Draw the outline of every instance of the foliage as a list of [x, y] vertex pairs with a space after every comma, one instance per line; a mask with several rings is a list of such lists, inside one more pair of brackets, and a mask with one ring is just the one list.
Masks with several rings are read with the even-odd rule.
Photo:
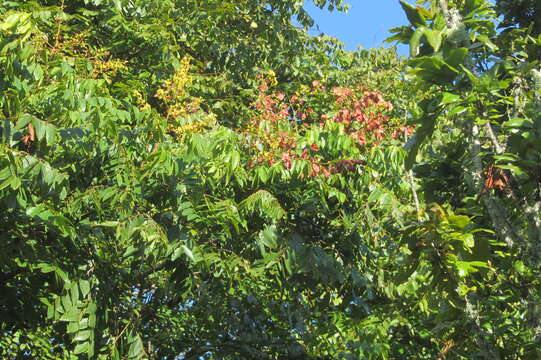
[[[489, 271], [479, 270], [473, 261], [465, 267], [455, 263], [458, 274], [453, 275], [439, 265], [430, 271], [447, 272], [446, 282], [458, 291], [461, 300], [449, 300], [447, 311], [440, 315], [460, 318], [483, 337], [475, 340], [459, 323], [445, 325], [448, 331], [456, 332], [449, 340], [454, 353], [466, 357], [476, 349], [476, 354], [485, 358], [538, 358], [540, 339], [538, 318], [539, 290], [539, 237], [541, 233], [539, 173], [539, 109], [540, 103], [538, 77], [540, 41], [531, 36], [533, 30], [517, 29], [498, 33], [496, 14], [490, 3], [478, 0], [460, 2], [426, 1], [427, 7], [404, 5], [412, 25], [395, 29], [393, 39], [409, 44], [412, 57], [409, 61], [410, 75], [421, 87], [431, 89], [436, 94], [420, 102], [410, 123], [418, 124], [418, 130], [406, 146], [409, 150], [406, 166], [412, 167], [424, 185], [420, 196], [440, 202], [448, 202], [472, 221], [482, 231], [469, 240], [471, 248], [469, 256], [457, 254], [461, 258], [488, 259]], [[484, 280], [471, 286], [456, 281], [470, 271], [477, 272]], [[510, 20], [522, 25], [525, 18], [518, 19], [507, 13], [504, 26], [508, 26]], [[456, 183], [450, 193], [440, 187]], [[510, 331], [515, 342], [511, 345], [507, 340]], [[507, 277], [498, 279], [495, 270]], [[498, 1], [499, 11], [506, 4]], [[515, 283], [515, 290], [509, 290], [510, 283]], [[509, 295], [498, 298], [495, 293]], [[437, 251], [444, 250], [436, 244]]]
[[541, 4], [534, 0], [520, 0], [516, 1], [502, 0], [498, 0], [496, 3], [496, 9], [504, 18], [501, 25], [504, 26], [514, 27], [517, 25], [522, 28], [532, 28], [529, 30], [538, 35], [541, 34], [541, 22], [539, 18], [541, 14]]
[[[521, 28], [497, 33], [495, 11], [482, 0], [401, 4], [412, 24], [395, 29], [392, 39], [410, 44], [412, 58], [405, 63], [391, 50], [380, 49], [345, 52], [334, 39], [308, 36], [304, 29], [312, 23], [299, 1], [87, 1], [6, 1], [0, 5], [0, 224], [1, 242], [0, 356], [10, 359], [238, 359], [536, 358], [541, 338], [539, 319], [540, 208], [539, 39]], [[317, 1], [316, 6], [343, 9], [342, 0]]]

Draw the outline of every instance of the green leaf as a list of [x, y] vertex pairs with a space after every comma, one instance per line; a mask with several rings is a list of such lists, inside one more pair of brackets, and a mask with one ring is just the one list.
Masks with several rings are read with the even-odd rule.
[[96, 223], [95, 226], [112, 227], [116, 227], [121, 223], [118, 221], [103, 221], [105, 222]]
[[485, 262], [477, 261], [462, 261], [456, 260], [455, 265], [458, 271], [459, 276], [462, 277], [468, 276], [471, 273], [478, 271], [477, 267], [478, 268], [488, 268], [488, 266]]
[[56, 138], [57, 133], [57, 129], [53, 126], [49, 124], [46, 128], [45, 131], [45, 136], [47, 145], [50, 146], [54, 145]]
[[18, 12], [13, 14], [7, 16], [7, 17], [0, 25], [0, 30], [4, 31], [8, 31], [14, 29], [17, 25], [22, 24], [28, 21], [30, 17], [30, 13]]
[[416, 160], [419, 150], [424, 141], [433, 135], [434, 129], [436, 123], [437, 115], [432, 113], [422, 118], [421, 119], [421, 125], [416, 132], [408, 141], [405, 146], [405, 148], [408, 152], [405, 161], [405, 165], [406, 169], [411, 169]]
[[128, 341], [130, 344], [128, 354], [129, 359], [141, 359], [144, 355], [144, 348], [143, 343], [141, 338], [137, 333], [136, 335], [131, 337]]
[[88, 280], [80, 280], [79, 283], [79, 285], [81, 292], [83, 298], [86, 298], [90, 291], [90, 284]]
[[426, 38], [428, 42], [435, 52], [439, 51], [442, 41], [442, 32], [437, 30], [432, 30], [428, 29], [424, 31], [424, 35]]
[[75, 332], [79, 331], [79, 324], [76, 322], [69, 322], [67, 326], [67, 332], [70, 334], [77, 333]]
[[408, 62], [411, 67], [410, 74], [419, 76], [422, 79], [428, 82], [439, 85], [449, 85], [456, 77], [458, 70], [454, 68], [437, 56], [426, 56], [413, 59]]
[[34, 128], [37, 140], [41, 140], [45, 138], [48, 125], [47, 123], [41, 120], [36, 118], [32, 118], [32, 125]]
[[12, 185], [12, 183], [16, 180], [16, 176], [14, 175], [13, 175], [9, 177], [0, 184], [0, 190], [4, 190], [3, 189], [8, 187]]
[[196, 261], [194, 256], [192, 252], [187, 246], [183, 245], [181, 245], [181, 247], [186, 255], [187, 255], [189, 259], [195, 262]]
[[379, 202], [379, 198], [381, 197], [383, 193], [380, 187], [378, 186], [376, 186], [370, 193], [367, 200], [370, 204], [371, 203]]
[[389, 30], [390, 33], [394, 33], [395, 35], [389, 37], [384, 40], [386, 42], [392, 42], [397, 41], [403, 44], [407, 44], [411, 41], [410, 40], [414, 33], [410, 26], [400, 26], [402, 27], [393, 28]]
[[[269, 177], [269, 172], [267, 168], [263, 166], [259, 166], [258, 168], [257, 166], [256, 172], [260, 181], [263, 183], [265, 183], [268, 181]], [[295, 164], [295, 161], [294, 162]]]
[[461, 101], [461, 97], [458, 95], [447, 92], [443, 92], [442, 94], [441, 92], [441, 100], [439, 101], [439, 105], [441, 106], [450, 104], [455, 103]]
[[277, 229], [275, 225], [272, 225], [268, 226], [262, 231], [258, 234], [258, 241], [260, 245], [261, 250], [264, 255], [265, 252], [265, 247], [271, 249], [272, 249], [276, 248], [277, 244], [277, 232], [276, 234]]
[[35, 64], [35, 65], [32, 72], [36, 81], [39, 81], [43, 79], [43, 77], [44, 73], [42, 68], [39, 64]]
[[415, 30], [415, 31], [412, 36], [409, 43], [410, 51], [410, 56], [412, 57], [416, 57], [419, 53], [420, 41], [426, 29], [425, 27], [420, 27]]
[[427, 23], [424, 17], [421, 13], [420, 9], [404, 1], [400, 0], [400, 4], [405, 12], [408, 19], [411, 24], [415, 27], [427, 26]]
[[516, 272], [521, 275], [523, 275], [525, 274], [527, 269], [525, 265], [522, 261], [519, 260], [514, 262], [513, 267]]
[[230, 168], [232, 172], [236, 170], [238, 168], [240, 161], [240, 154], [236, 151], [234, 151], [230, 153], [230, 157], [229, 162]]
[[60, 317], [60, 321], [77, 322], [77, 324], [80, 320], [81, 316], [81, 312], [76, 308], [71, 308]]
[[66, 285], [70, 283], [69, 277], [68, 276], [65, 271], [57, 267], [55, 267], [55, 273]]
[[260, 211], [270, 218], [275, 220], [279, 220], [287, 214], [276, 198], [266, 190], [259, 190], [248, 197], [240, 203], [240, 207], [244, 210], [250, 212]]
[[464, 229], [464, 228], [472, 223], [470, 218], [468, 216], [458, 215], [449, 215], [447, 219], [451, 223], [455, 226], [460, 229]]
[[79, 288], [76, 284], [70, 288], [70, 296], [72, 304], [77, 304], [79, 301]]
[[126, 258], [127, 258], [135, 254], [139, 251], [139, 248], [136, 247], [132, 245], [129, 245], [124, 252], [123, 257]]
[[493, 43], [489, 38], [487, 35], [483, 34], [477, 36], [477, 39], [486, 46], [492, 51], [496, 51], [498, 50], [498, 46]]
[[527, 173], [519, 167], [514, 165], [506, 164], [508, 165], [501, 164], [499, 164], [494, 166], [505, 170], [509, 170], [513, 172], [515, 174], [519, 176], [527, 175]]
[[74, 354], [78, 354], [87, 353], [90, 349], [90, 343], [88, 342], [83, 342], [85, 343], [81, 343], [77, 344], [74, 350]]
[[463, 234], [462, 238], [466, 247], [471, 248], [472, 248], [475, 246], [475, 242], [473, 234]]
[[460, 48], [452, 49], [444, 52], [444, 62], [450, 67], [454, 69], [455, 72], [457, 67], [458, 69], [464, 62], [469, 52], [467, 48], [463, 47]]
[[530, 119], [520, 118], [516, 118], [510, 120], [503, 123], [503, 126], [509, 128], [523, 128], [530, 129], [534, 128], [534, 124], [532, 120]]
[[95, 313], [90, 313], [90, 315], [88, 317], [88, 327], [93, 328], [97, 327], [96, 326], [97, 317]]
[[43, 205], [39, 205], [37, 206], [28, 208], [26, 211], [26, 215], [30, 217], [33, 217], [38, 216], [45, 211], [45, 206]]
[[89, 339], [92, 333], [92, 330], [82, 330], [84, 331], [79, 331], [74, 339], [74, 341], [81, 342], [85, 341]]
[[449, 106], [447, 116], [450, 118], [452, 118], [457, 115], [461, 114], [468, 110], [468, 108], [464, 106], [456, 105], [454, 105], [450, 107]]

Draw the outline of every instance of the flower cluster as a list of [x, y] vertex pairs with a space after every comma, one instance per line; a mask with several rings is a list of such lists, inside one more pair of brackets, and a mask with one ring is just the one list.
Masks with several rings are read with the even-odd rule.
[[211, 113], [209, 114], [205, 114], [201, 117], [184, 119], [184, 122], [173, 128], [170, 128], [170, 131], [175, 134], [178, 138], [182, 138], [188, 134], [199, 134], [203, 133], [207, 130], [215, 126], [216, 118], [215, 114]]
[[136, 90], [135, 89], [132, 93], [132, 94], [135, 99], [136, 104], [140, 111], [149, 111], [151, 108], [150, 104], [145, 100], [140, 92]]
[[174, 73], [171, 79], [164, 81], [161, 88], [157, 90], [155, 97], [163, 102], [166, 108], [166, 118], [171, 119], [186, 116], [199, 110], [200, 99], [196, 99], [191, 97], [188, 92], [188, 89], [192, 82], [192, 76], [190, 73], [190, 59], [186, 57], [181, 60], [180, 68]]
[[155, 97], [163, 103], [165, 108], [164, 115], [168, 122], [168, 131], [180, 138], [189, 133], [201, 133], [205, 129], [209, 128], [211, 124], [215, 122], [215, 115], [211, 113], [206, 113], [201, 116], [193, 116], [201, 111], [201, 106], [202, 99], [191, 95], [188, 91], [193, 80], [193, 76], [190, 72], [191, 68], [190, 60], [187, 56], [181, 60], [179, 69], [174, 74], [171, 79], [165, 81], [157, 91]]
[[120, 71], [127, 70], [127, 61], [111, 57], [110, 51], [100, 48], [91, 48], [88, 38], [91, 35], [87, 32], [78, 32], [67, 38], [65, 38], [58, 32], [53, 45], [49, 44], [49, 39], [45, 37], [38, 40], [42, 45], [51, 47], [51, 53], [58, 53], [64, 56], [75, 60], [80, 59], [85, 59], [92, 64], [92, 77], [97, 78], [104, 77], [110, 84], [113, 78]]
[[127, 70], [126, 61], [115, 59], [108, 58], [110, 53], [104, 52], [100, 54], [97, 54], [92, 63], [93, 63], [94, 77], [102, 77], [103, 75], [107, 75], [106, 79], [110, 82], [112, 81], [108, 77], [114, 77], [119, 71], [123, 70]]

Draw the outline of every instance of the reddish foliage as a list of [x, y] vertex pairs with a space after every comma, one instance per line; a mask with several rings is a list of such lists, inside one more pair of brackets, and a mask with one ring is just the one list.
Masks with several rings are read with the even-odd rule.
[[500, 192], [505, 193], [509, 193], [509, 178], [504, 170], [500, 168], [494, 167], [492, 164], [485, 172], [485, 180], [483, 192], [484, 193], [488, 192], [491, 189], [495, 189]]
[[343, 124], [343, 131], [355, 141], [356, 146], [362, 149], [372, 145], [377, 145], [386, 139], [399, 139], [401, 134], [411, 134], [414, 129], [396, 123], [382, 113], [393, 109], [392, 105], [384, 100], [380, 93], [362, 88], [335, 87], [329, 90], [318, 80], [313, 81], [310, 88], [289, 95], [282, 92], [272, 92], [270, 80], [260, 77], [259, 93], [254, 105], [254, 115], [249, 123], [241, 130], [255, 154], [255, 158], [246, 165], [250, 168], [263, 163], [271, 165], [279, 161], [286, 169], [290, 170], [294, 160], [310, 161], [310, 177], [322, 174], [327, 177], [331, 174], [352, 172], [361, 164], [362, 160], [350, 159], [334, 162], [326, 162], [322, 160], [324, 153], [320, 154], [320, 145], [313, 143], [298, 150], [297, 145], [303, 136], [305, 129], [315, 126], [325, 129], [329, 121]]

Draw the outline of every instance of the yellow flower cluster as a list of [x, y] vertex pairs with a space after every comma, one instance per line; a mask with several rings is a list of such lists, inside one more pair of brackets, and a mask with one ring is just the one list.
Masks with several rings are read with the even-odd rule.
[[189, 72], [191, 67], [189, 57], [184, 57], [181, 61], [180, 68], [175, 73], [171, 79], [165, 81], [160, 89], [157, 90], [156, 97], [167, 105], [169, 109], [174, 108], [176, 114], [168, 114], [169, 116], [174, 117], [178, 116], [179, 108], [172, 105], [179, 105], [184, 102], [187, 97], [189, 96], [186, 90], [192, 84], [192, 77]]
[[80, 32], [72, 35], [68, 38], [64, 39], [61, 43], [58, 44], [63, 51], [70, 50], [76, 53], [88, 52], [87, 40], [90, 34], [87, 32]]
[[169, 122], [168, 127], [170, 132], [180, 136], [190, 131], [197, 132], [206, 127], [205, 123], [198, 126], [197, 122], [179, 125], [179, 120], [185, 118], [201, 110], [200, 106], [202, 99], [193, 97], [189, 94], [188, 89], [192, 83], [193, 78], [190, 72], [191, 66], [189, 57], [184, 57], [180, 63], [180, 67], [175, 73], [171, 79], [167, 80], [163, 83], [162, 87], [158, 89], [155, 96], [165, 104], [166, 108], [166, 113], [165, 115]]
[[168, 108], [168, 118], [174, 119], [182, 117], [185, 117], [198, 111], [200, 108], [201, 98], [190, 98], [183, 101], [176, 102], [171, 104]]
[[135, 89], [132, 93], [135, 99], [135, 101], [139, 110], [144, 111], [149, 111], [151, 108], [150, 104], [145, 100], [140, 92], [136, 90]]
[[183, 138], [187, 134], [193, 134], [191, 133], [201, 134], [210, 128], [215, 125], [216, 115], [212, 113], [211, 114], [207, 114], [196, 120], [193, 120], [179, 126], [175, 126], [172, 124], [169, 125], [169, 130], [179, 138]]
[[277, 86], [278, 83], [276, 74], [273, 70], [269, 70], [267, 73], [267, 80], [269, 81], [269, 85], [273, 87], [276, 86]]
[[[165, 81], [162, 85], [156, 92], [155, 97], [160, 100], [165, 105], [166, 111], [165, 116], [168, 121], [168, 131], [173, 134], [178, 138], [183, 138], [186, 134], [193, 133], [202, 133], [214, 125], [216, 119], [215, 114], [211, 113], [204, 114], [201, 108], [201, 98], [191, 96], [188, 90], [194, 78], [190, 72], [191, 68], [190, 60], [187, 56], [180, 61], [180, 66], [171, 79]], [[192, 116], [197, 113], [201, 116]]]
[[94, 73], [94, 77], [98, 77], [101, 75], [106, 74], [110, 76], [115, 76], [118, 71], [123, 70], [127, 70], [127, 66], [125, 65], [126, 61], [115, 59], [105, 60], [97, 58], [97, 59], [93, 61]]
[[[81, 33], [76, 33], [67, 38], [63, 38], [59, 34], [52, 50], [53, 54], [59, 52], [75, 59], [85, 59], [92, 63], [93, 71], [93, 77], [96, 78], [107, 75], [106, 81], [111, 82], [109, 77], [113, 77], [121, 70], [127, 70], [126, 61], [114, 58], [110, 58], [110, 52], [102, 48], [95, 49], [90, 47], [88, 39], [90, 35], [88, 32], [79, 32]], [[41, 40], [44, 44], [47, 43], [47, 39], [45, 38]]]

